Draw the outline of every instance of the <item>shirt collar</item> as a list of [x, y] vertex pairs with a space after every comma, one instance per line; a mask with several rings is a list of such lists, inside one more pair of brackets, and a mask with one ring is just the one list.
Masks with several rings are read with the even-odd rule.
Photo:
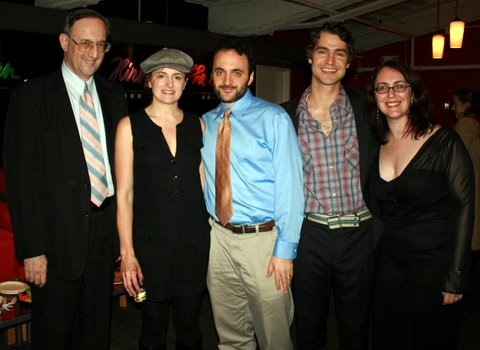
[[348, 98], [345, 90], [342, 85], [340, 85], [340, 89], [338, 94], [335, 100], [334, 104], [338, 106], [341, 110], [346, 111], [348, 110]]
[[217, 109], [217, 114], [216, 118], [222, 118], [225, 110], [229, 108], [231, 109], [232, 113], [232, 115], [239, 116], [243, 113], [243, 111], [247, 109], [250, 104], [252, 103], [253, 99], [254, 98], [249, 89], [247, 89], [245, 94], [237, 101], [232, 105], [229, 107], [223, 102], [221, 102]]
[[305, 110], [308, 110], [307, 99], [311, 92], [311, 84], [304, 92], [301, 97], [299, 105], [299, 108], [301, 108]]
[[73, 72], [69, 69], [67, 65], [63, 61], [61, 68], [63, 77], [66, 83], [73, 87], [73, 88], [79, 95], [83, 94], [85, 86], [85, 84], [87, 85], [90, 92], [94, 91], [93, 90], [93, 80], [94, 82], [93, 76], [89, 78], [86, 82], [81, 79]]
[[[348, 98], [345, 90], [341, 84], [340, 83], [340, 87], [339, 92], [336, 97], [330, 108], [333, 106], [337, 106], [339, 108], [343, 111], [347, 111], [348, 109]], [[301, 97], [299, 104], [299, 108], [301, 108], [305, 110], [308, 110], [307, 98], [311, 93], [311, 84], [304, 92]]]

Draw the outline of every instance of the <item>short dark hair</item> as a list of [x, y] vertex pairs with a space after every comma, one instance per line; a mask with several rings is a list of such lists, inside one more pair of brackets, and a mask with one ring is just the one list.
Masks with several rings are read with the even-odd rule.
[[313, 52], [318, 40], [323, 33], [328, 33], [336, 35], [344, 42], [347, 44], [348, 55], [349, 57], [348, 59], [350, 63], [354, 56], [354, 39], [352, 34], [346, 27], [343, 22], [328, 21], [323, 24], [323, 25], [316, 29], [311, 32], [310, 38], [308, 43], [305, 49], [307, 58], [311, 59]]
[[249, 70], [248, 74], [250, 75], [255, 69], [255, 59], [252, 48], [250, 43], [247, 39], [239, 37], [226, 37], [217, 44], [214, 49], [212, 57], [213, 59], [219, 51], [228, 50], [234, 50], [240, 55], [246, 55], [248, 62]]
[[390, 131], [385, 116], [377, 107], [375, 96], [375, 81], [381, 69], [388, 67], [400, 72], [405, 80], [410, 86], [413, 98], [408, 113], [409, 120], [406, 133], [418, 138], [426, 134], [433, 129], [435, 122], [427, 92], [421, 79], [412, 68], [396, 59], [391, 59], [380, 63], [373, 71], [368, 87], [368, 93], [369, 117], [372, 128], [379, 141], [384, 145], [387, 141], [388, 134]]
[[96, 11], [91, 9], [85, 8], [81, 8], [72, 11], [68, 13], [66, 17], [63, 31], [65, 34], [69, 34], [71, 29], [75, 23], [75, 22], [85, 18], [97, 18], [103, 21], [105, 24], [107, 36], [109, 35], [110, 27], [109, 21], [102, 15]]

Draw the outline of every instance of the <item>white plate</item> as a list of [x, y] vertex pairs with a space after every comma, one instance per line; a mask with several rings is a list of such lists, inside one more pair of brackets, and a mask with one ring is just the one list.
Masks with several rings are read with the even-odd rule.
[[0, 282], [0, 294], [11, 295], [15, 295], [19, 293], [23, 292], [29, 288], [28, 284], [25, 283], [20, 281], [6, 281], [4, 282]]

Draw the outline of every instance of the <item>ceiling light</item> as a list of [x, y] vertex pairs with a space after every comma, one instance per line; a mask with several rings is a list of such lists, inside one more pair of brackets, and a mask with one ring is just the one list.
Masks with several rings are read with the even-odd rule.
[[444, 46], [445, 38], [443, 34], [437, 34], [433, 36], [432, 41], [432, 55], [433, 59], [442, 59], [443, 57]]
[[455, 19], [451, 22], [450, 23], [449, 33], [450, 37], [450, 48], [461, 48], [462, 46], [463, 37], [464, 33], [465, 23], [459, 19], [457, 15], [458, 5], [458, 0], [456, 0], [455, 9]]
[[[435, 34], [432, 38], [432, 55], [433, 59], [442, 59], [443, 57], [444, 44], [445, 40], [445, 36], [442, 34]], [[439, 26], [440, 6], [440, 0], [437, 0], [437, 31], [439, 30]]]

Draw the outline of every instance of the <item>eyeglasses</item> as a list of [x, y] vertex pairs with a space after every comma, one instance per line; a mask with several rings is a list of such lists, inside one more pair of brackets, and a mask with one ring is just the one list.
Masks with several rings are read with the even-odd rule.
[[100, 53], [108, 52], [111, 48], [111, 44], [106, 41], [93, 42], [89, 40], [81, 40], [79, 43], [67, 34], [68, 38], [72, 40], [79, 48], [79, 51], [84, 52], [88, 52], [95, 46], [97, 47], [97, 51]]
[[399, 93], [405, 92], [410, 86], [409, 84], [402, 82], [397, 82], [399, 83], [394, 83], [391, 87], [386, 84], [380, 84], [376, 86], [374, 90], [379, 94], [387, 94], [392, 88], [394, 92]]

